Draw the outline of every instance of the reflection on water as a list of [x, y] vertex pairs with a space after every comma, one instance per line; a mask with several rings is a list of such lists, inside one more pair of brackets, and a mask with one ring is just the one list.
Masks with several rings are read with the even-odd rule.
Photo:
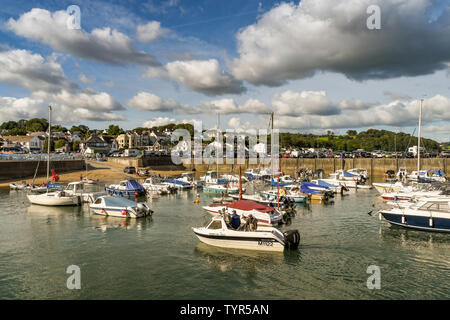
[[[368, 213], [373, 208], [376, 191], [364, 190], [349, 193], [343, 197], [338, 195], [333, 204], [314, 203], [298, 204], [296, 214], [287, 225], [280, 226], [280, 230], [298, 229], [301, 235], [300, 250], [277, 253], [218, 248], [201, 243], [191, 230], [209, 222], [211, 217], [201, 207], [211, 203], [211, 198], [195, 190], [154, 198], [143, 198], [154, 211], [153, 217], [140, 219], [109, 217], [91, 214], [88, 204], [78, 207], [49, 207], [30, 205], [24, 192], [0, 192], [0, 298], [17, 299], [139, 299], [347, 299], [450, 299], [449, 285], [450, 239], [448, 234], [436, 234], [394, 227]], [[65, 269], [72, 264], [79, 265], [82, 271], [82, 290], [75, 292], [67, 290]], [[380, 266], [382, 274], [382, 289], [375, 291], [366, 289], [367, 267], [374, 264]], [[132, 266], [140, 272], [126, 272]]]
[[284, 259], [284, 255], [283, 252], [263, 252], [247, 250], [243, 250], [215, 247], [200, 242], [194, 249], [194, 254], [199, 257], [203, 258], [210, 266], [222, 272], [233, 270], [240, 270], [253, 273], [258, 271], [258, 269], [269, 267], [282, 264]]
[[119, 229], [130, 230], [135, 229], [140, 232], [152, 226], [152, 217], [148, 217], [136, 219], [130, 218], [123, 218], [119, 217], [105, 216], [93, 214], [91, 218], [92, 227], [96, 230], [103, 232], [105, 232], [109, 229]]

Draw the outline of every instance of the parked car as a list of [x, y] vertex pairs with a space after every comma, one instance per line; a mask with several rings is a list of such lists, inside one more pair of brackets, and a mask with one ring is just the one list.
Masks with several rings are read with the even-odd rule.
[[450, 158], [450, 150], [445, 150], [441, 152], [440, 156], [443, 158]]
[[124, 173], [135, 174], [136, 172], [136, 168], [132, 166], [128, 166], [124, 168]]

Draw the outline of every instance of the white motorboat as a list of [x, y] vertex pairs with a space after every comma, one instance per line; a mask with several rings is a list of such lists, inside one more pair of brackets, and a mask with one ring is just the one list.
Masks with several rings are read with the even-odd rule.
[[320, 180], [332, 185], [339, 186], [343, 186], [347, 188], [355, 188], [359, 187], [359, 186], [357, 181], [345, 180], [334, 178], [323, 178], [325, 179], [320, 179]]
[[82, 201], [84, 202], [91, 203], [95, 201], [98, 197], [106, 195], [106, 192], [87, 192], [85, 186], [85, 182], [79, 181], [81, 182], [70, 182], [66, 187], [64, 190], [66, 194], [71, 195], [75, 195], [80, 196]]
[[411, 174], [407, 176], [408, 180], [412, 181], [425, 182], [445, 182], [446, 180], [445, 174], [442, 170], [438, 169], [434, 170], [423, 170], [419, 171], [415, 170]]
[[366, 179], [364, 180], [369, 180], [369, 174], [367, 170], [362, 168], [353, 168], [346, 171], [348, 172], [348, 173], [360, 176], [360, 177]]
[[404, 205], [400, 206], [400, 205], [388, 210], [379, 210], [379, 216], [380, 220], [383, 218], [389, 222], [390, 224], [399, 226], [427, 231], [444, 232], [450, 232], [450, 197], [440, 197], [436, 198], [421, 198], [416, 203], [412, 202], [410, 206]]
[[94, 203], [90, 204], [90, 208], [92, 209], [95, 214], [118, 217], [127, 218], [138, 218], [142, 217], [151, 216], [153, 212], [146, 204], [142, 202], [138, 203], [135, 202], [120, 196], [102, 196], [97, 198]]
[[85, 184], [91, 184], [91, 185], [99, 183], [98, 182], [98, 180], [95, 180], [91, 179], [84, 177], [86, 178], [84, 178], [80, 181]]
[[31, 204], [35, 204], [49, 206], [68, 206], [81, 205], [82, 201], [81, 196], [66, 193], [63, 189], [62, 191], [49, 192], [41, 194], [27, 194], [27, 197]]
[[397, 192], [401, 191], [405, 187], [403, 183], [399, 181], [398, 182], [392, 183], [372, 183], [373, 186], [380, 194], [385, 193], [393, 192]]
[[264, 195], [270, 200], [275, 200], [279, 197], [285, 197], [289, 200], [293, 201], [296, 203], [301, 203], [305, 202], [308, 198], [308, 196], [300, 191], [300, 189], [298, 185], [294, 185], [290, 188], [286, 187], [282, 188], [279, 190], [271, 189], [273, 190], [264, 191], [260, 192]]
[[[231, 185], [231, 186], [224, 185], [220, 184], [208, 184], [203, 187], [203, 191], [204, 193], [223, 194], [235, 194], [239, 193], [239, 187]], [[245, 188], [242, 188], [242, 192], [245, 192]]]
[[282, 213], [275, 208], [271, 207], [251, 201], [245, 200], [238, 200], [228, 204], [211, 204], [202, 208], [211, 214], [216, 215], [227, 213], [227, 212], [231, 214], [234, 209], [240, 217], [243, 222], [251, 213], [257, 220], [259, 225], [264, 226], [272, 226], [284, 223], [283, 222], [283, 217]]
[[180, 177], [175, 180], [182, 181], [188, 183], [197, 188], [199, 188], [203, 187], [204, 183], [202, 180], [195, 180], [194, 173], [192, 172], [186, 172], [181, 174], [181, 177]]
[[293, 249], [297, 249], [300, 242], [300, 235], [298, 230], [293, 230], [282, 233], [277, 229], [272, 227], [259, 227], [258, 225], [257, 231], [238, 231], [227, 225], [222, 217], [214, 217], [206, 227], [196, 228], [192, 228], [199, 240], [209, 245], [227, 248], [251, 250], [275, 251], [281, 252], [286, 248]]
[[24, 180], [21, 184], [17, 184], [13, 183], [9, 184], [10, 189], [13, 190], [22, 190], [29, 189], [30, 187]]
[[172, 187], [168, 184], [164, 184], [157, 180], [156, 178], [150, 177], [145, 180], [145, 181], [142, 185], [148, 192], [155, 193], [161, 195], [165, 195], [171, 193], [176, 192], [177, 188], [173, 187]]

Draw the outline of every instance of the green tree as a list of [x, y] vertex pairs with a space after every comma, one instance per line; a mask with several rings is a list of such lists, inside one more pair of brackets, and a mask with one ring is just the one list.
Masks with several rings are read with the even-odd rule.
[[60, 139], [55, 143], [54, 148], [54, 149], [58, 149], [65, 146], [67, 142], [65, 141], [67, 140], [61, 139]]
[[80, 149], [80, 141], [74, 141], [73, 144], [72, 149], [75, 151], [79, 151]]
[[[48, 147], [48, 139], [45, 139], [43, 148], [43, 152], [46, 153], [47, 153]], [[55, 150], [55, 144], [53, 140], [50, 140], [50, 152]]]
[[122, 129], [117, 125], [110, 125], [108, 129], [108, 135], [110, 135], [116, 137], [121, 134], [124, 133], [124, 130]]

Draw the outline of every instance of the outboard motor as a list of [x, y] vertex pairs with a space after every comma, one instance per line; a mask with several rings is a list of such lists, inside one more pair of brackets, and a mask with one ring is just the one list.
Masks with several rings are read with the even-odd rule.
[[289, 230], [283, 233], [285, 240], [285, 247], [289, 249], [297, 249], [299, 245], [300, 241], [300, 234], [298, 230]]

